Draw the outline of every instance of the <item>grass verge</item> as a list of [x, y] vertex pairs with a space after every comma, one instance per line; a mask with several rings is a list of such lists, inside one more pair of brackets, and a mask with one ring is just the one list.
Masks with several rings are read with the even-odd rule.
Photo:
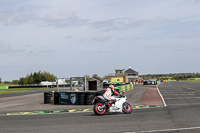
[[0, 91], [0, 95], [3, 94], [15, 93], [26, 92], [30, 92], [32, 90], [21, 90], [15, 91], [11, 91], [3, 90], [5, 91]]
[[180, 82], [189, 82], [200, 83], [200, 80], [183, 80]]
[[[46, 87], [42, 87], [40, 88], [9, 88], [10, 90], [13, 89], [11, 90], [18, 89], [32, 89], [30, 90], [39, 89], [53, 89], [51, 90], [56, 89], [58, 89], [56, 87], [52, 88], [47, 87], [49, 88]], [[69, 89], [71, 87], [64, 87], [66, 88], [63, 87], [58, 88], [61, 89]]]

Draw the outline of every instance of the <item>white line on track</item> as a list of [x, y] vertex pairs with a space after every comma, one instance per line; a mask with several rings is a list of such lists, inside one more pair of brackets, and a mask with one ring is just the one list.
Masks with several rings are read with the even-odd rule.
[[159, 94], [163, 102], [165, 108], [166, 106], [167, 108], [167, 105], [161, 93], [160, 92], [159, 88], [157, 87], [160, 85], [158, 85], [156, 86]]
[[188, 130], [200, 129], [200, 127], [190, 127], [188, 128], [183, 128], [171, 129], [157, 130], [146, 131], [134, 132], [124, 132], [127, 133], [146, 133], [159, 132], [173, 131], [177, 131]]
[[200, 129], [200, 127], [191, 127], [189, 128], [182, 128], [172, 129], [158, 130], [147, 131], [143, 131], [140, 133], [145, 133], [158, 132], [172, 131], [178, 131], [176, 130], [180, 131], [183, 130], [187, 130]]
[[180, 94], [168, 93], [163, 93], [161, 94], [168, 95], [195, 95], [193, 94], [184, 93], [186, 94]]
[[190, 104], [168, 104], [168, 106], [182, 106], [195, 105], [200, 105], [200, 103], [192, 103]]
[[183, 97], [181, 98], [165, 98], [165, 100], [168, 99], [166, 100], [170, 100], [183, 99], [199, 99], [200, 97]]

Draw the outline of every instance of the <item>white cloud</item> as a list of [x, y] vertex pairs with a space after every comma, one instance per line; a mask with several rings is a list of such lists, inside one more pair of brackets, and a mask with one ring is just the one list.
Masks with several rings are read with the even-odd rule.
[[95, 37], [91, 39], [91, 41], [104, 42], [109, 40], [113, 38], [109, 36], [102, 36], [100, 37]]
[[76, 17], [75, 13], [71, 12], [73, 13], [53, 13], [45, 15], [44, 19], [47, 21], [64, 21], [74, 17]]
[[[69, 75], [75, 75], [73, 70], [79, 66], [85, 70], [76, 71], [76, 74], [81, 76], [85, 74], [100, 73], [104, 75], [109, 72], [105, 70], [113, 70], [117, 67], [128, 66], [132, 64], [137, 67], [142, 66], [141, 74], [147, 72], [148, 62], [144, 62], [145, 57], [150, 55], [157, 58], [161, 64], [166, 64], [162, 59], [168, 59], [168, 55], [177, 57], [186, 53], [188, 57], [199, 56], [199, 51], [200, 9], [199, 0], [165, 0], [167, 1], [159, 0], [103, 0], [99, 1], [89, 0], [58, 0], [54, 1], [44, 0], [19, 0], [13, 1], [1, 0], [0, 3], [0, 43], [0, 56], [6, 58], [2, 61], [3, 67], [2, 71], [11, 72], [13, 68], [8, 60], [15, 62], [18, 67], [20, 72], [32, 72], [38, 69], [49, 71], [58, 75], [62, 75], [64, 70]], [[0, 75], [4, 79], [8, 80], [16, 79], [21, 75], [17, 74], [13, 71], [11, 77], [6, 77], [7, 75]], [[190, 67], [179, 68], [174, 65], [174, 70], [189, 71]], [[109, 63], [112, 59], [112, 64], [106, 67], [101, 62]], [[62, 62], [62, 65], [52, 64], [52, 61]], [[175, 59], [171, 58], [168, 63], [175, 62]], [[88, 67], [88, 64], [91, 64], [91, 60], [94, 60], [93, 65]], [[17, 64], [19, 58], [22, 64]], [[183, 64], [185, 60], [178, 60]], [[200, 67], [200, 63], [196, 63], [195, 65]], [[191, 58], [190, 62], [194, 61]], [[198, 71], [196, 69], [191, 71]], [[157, 56], [158, 54], [162, 57]]]

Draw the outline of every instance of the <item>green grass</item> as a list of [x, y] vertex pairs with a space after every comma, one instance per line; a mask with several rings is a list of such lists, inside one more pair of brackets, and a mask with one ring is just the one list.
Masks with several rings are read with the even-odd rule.
[[200, 83], [200, 80], [181, 80], [181, 82], [189, 82]]
[[22, 90], [12, 91], [2, 90], [4, 91], [0, 91], [0, 94], [4, 94], [15, 93], [26, 92], [30, 92], [32, 90]]
[[49, 88], [43, 87], [45, 88], [41, 87], [43, 88], [9, 88], [9, 90], [21, 89], [25, 90], [23, 89], [30, 89], [28, 90], [32, 89], [30, 90], [37, 89], [56, 89], [54, 88]]
[[15, 84], [8, 84], [0, 83], [0, 86], [19, 86]]
[[[31, 90], [36, 89], [58, 89], [56, 87], [52, 88], [48, 88], [50, 87], [46, 88], [48, 87], [43, 87], [39, 88], [10, 88], [10, 90], [19, 89], [33, 89]], [[59, 87], [59, 89], [64, 89], [64, 87]], [[65, 89], [69, 88], [71, 87], [65, 87]]]

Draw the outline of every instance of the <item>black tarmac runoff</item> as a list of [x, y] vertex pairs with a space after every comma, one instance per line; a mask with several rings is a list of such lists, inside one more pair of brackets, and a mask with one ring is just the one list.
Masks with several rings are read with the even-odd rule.
[[200, 133], [200, 83], [176, 82], [170, 82], [166, 83], [161, 83], [158, 87], [163, 98], [167, 106], [166, 107], [152, 108], [134, 109], [131, 114], [113, 113], [108, 114], [101, 116], [97, 116], [92, 112], [71, 113], [55, 114], [32, 115], [14, 116], [0, 116], [0, 133], [65, 133]]

